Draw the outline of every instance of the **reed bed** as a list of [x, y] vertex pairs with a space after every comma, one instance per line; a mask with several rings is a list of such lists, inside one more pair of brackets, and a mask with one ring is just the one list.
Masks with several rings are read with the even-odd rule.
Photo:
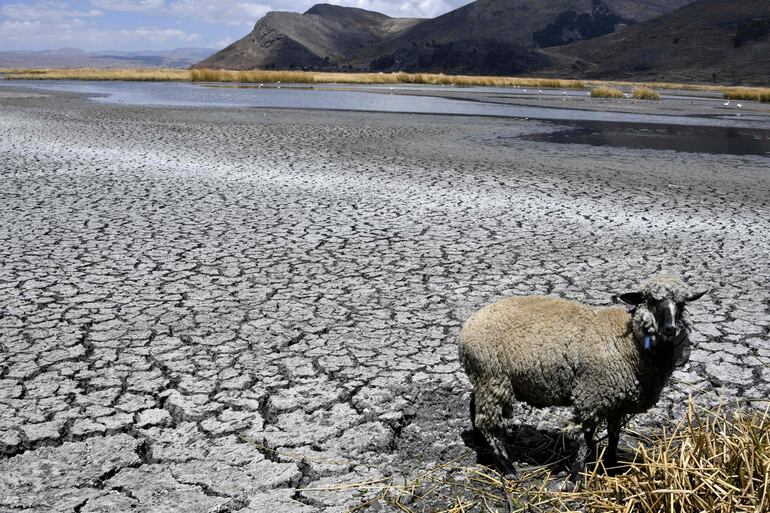
[[585, 88], [585, 82], [578, 80], [566, 80], [546, 78], [452, 75], [425, 73], [356, 73], [260, 70], [225, 70], [203, 69], [185, 70], [171, 69], [7, 69], [1, 71], [7, 79], [40, 79], [98, 80], [159, 81], [229, 82], [240, 83], [291, 83], [324, 84], [340, 83], [349, 84], [417, 84], [459, 86], [538, 87], [546, 88], [579, 89]]
[[70, 69], [32, 69], [3, 71], [5, 79], [44, 80], [86, 80], [109, 81], [190, 81], [190, 74], [189, 70], [148, 68], [126, 69], [75, 68]]
[[649, 100], [660, 101], [662, 96], [659, 93], [648, 87], [634, 87], [632, 91], [632, 96], [634, 99], [645, 100]]
[[584, 82], [579, 80], [566, 80], [542, 78], [531, 78], [488, 76], [451, 75], [427, 73], [353, 73], [331, 72], [253, 70], [236, 71], [228, 70], [197, 69], [191, 71], [191, 80], [207, 82], [278, 83], [296, 83], [319, 84], [341, 83], [352, 84], [416, 84], [462, 86], [536, 87], [557, 88], [572, 88], [581, 89], [585, 87]]
[[[208, 82], [255, 83], [273, 84], [279, 83], [332, 84], [411, 84], [440, 85], [461, 87], [478, 86], [537, 88], [579, 89], [592, 88], [591, 96], [597, 98], [620, 98], [624, 96], [620, 88], [633, 88], [640, 91], [638, 99], [654, 99], [657, 94], [653, 89], [673, 89], [706, 91], [722, 93], [726, 99], [770, 102], [770, 88], [754, 87], [729, 87], [703, 84], [655, 83], [608, 81], [586, 81], [549, 78], [454, 75], [435, 73], [413, 73], [319, 72], [305, 71], [196, 69], [192, 70], [152, 68], [114, 69], [83, 68], [63, 69], [30, 69], [6, 68], [0, 69], [0, 73], [5, 79], [48, 80], [56, 79], [64, 80], [181, 81]], [[641, 97], [644, 90], [653, 91], [651, 97]]]
[[731, 100], [742, 100], [764, 102], [770, 102], [770, 88], [729, 88], [724, 91], [724, 98]]
[[727, 87], [723, 85], [706, 84], [698, 83], [655, 82], [618, 81], [614, 80], [602, 80], [600, 81], [586, 81], [588, 86], [596, 86], [603, 85], [615, 87], [644, 87], [657, 89], [674, 90], [702, 91], [717, 92], [723, 92]]
[[512, 513], [585, 511], [599, 513], [761, 513], [770, 511], [770, 407], [764, 411], [718, 408], [710, 411], [702, 410], [690, 404], [687, 415], [672, 431], [667, 430], [635, 449], [631, 461], [609, 473], [599, 462], [583, 475], [583, 483], [576, 487], [561, 475], [554, 475], [549, 465], [520, 470], [520, 479], [502, 480], [497, 472], [482, 466], [461, 466], [450, 463], [429, 469], [410, 481], [399, 483], [364, 483], [370, 499], [351, 511], [365, 511], [376, 504], [409, 513], [421, 511], [448, 513], [489, 513], [503, 511], [507, 502]]
[[616, 88], [605, 86], [598, 86], [591, 90], [591, 98], [624, 98], [624, 93], [620, 90]]

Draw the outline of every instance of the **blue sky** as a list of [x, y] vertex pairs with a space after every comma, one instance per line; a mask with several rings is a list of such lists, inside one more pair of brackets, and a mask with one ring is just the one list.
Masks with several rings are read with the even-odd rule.
[[[0, 50], [37, 50], [73, 47], [89, 50], [161, 50], [195, 46], [200, 47], [221, 48], [245, 35], [259, 18], [269, 11], [278, 10], [302, 12], [317, 2], [310, 0], [226, 0], [220, 1], [188, 0], [0, 0]], [[433, 17], [470, 2], [470, 0], [325, 0], [329, 3], [369, 9], [400, 17]]]

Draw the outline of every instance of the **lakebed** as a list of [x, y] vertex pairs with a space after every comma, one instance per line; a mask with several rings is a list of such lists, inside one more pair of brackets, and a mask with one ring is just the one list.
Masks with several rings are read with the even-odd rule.
[[[725, 106], [720, 98], [680, 96], [656, 103], [591, 100], [572, 92], [548, 91], [528, 99], [523, 92], [402, 88], [340, 92], [344, 105], [321, 106], [173, 105], [146, 101], [95, 101], [73, 87], [53, 89], [14, 83], [0, 88], [0, 342], [1, 346], [0, 507], [38, 511], [345, 511], [384, 484], [402, 481], [441, 462], [475, 463], [467, 411], [470, 388], [458, 364], [455, 339], [464, 319], [485, 303], [512, 294], [555, 294], [600, 306], [657, 270], [677, 271], [712, 293], [691, 306], [694, 350], [656, 408], [634, 419], [629, 431], [652, 432], [682, 416], [689, 396], [702, 405], [753, 399], [757, 405], [770, 393], [770, 297], [767, 262], [770, 251], [770, 158], [761, 151], [770, 116], [763, 105]], [[585, 122], [633, 123], [667, 126], [723, 131], [760, 141], [751, 150], [708, 152], [551, 142], [548, 137]], [[516, 420], [549, 433], [570, 428], [568, 412], [516, 410]], [[355, 92], [401, 102], [399, 108], [353, 108], [375, 99], [347, 94]]]

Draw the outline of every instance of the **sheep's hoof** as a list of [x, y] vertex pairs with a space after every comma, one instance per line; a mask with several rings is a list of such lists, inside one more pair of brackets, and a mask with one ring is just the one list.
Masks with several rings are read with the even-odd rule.
[[518, 480], [519, 476], [517, 471], [513, 464], [508, 461], [500, 461], [498, 466], [500, 474], [507, 480]]
[[577, 481], [573, 480], [573, 476], [570, 476], [570, 479], [563, 481], [559, 487], [561, 492], [578, 492], [582, 484], [582, 480], [579, 475]]

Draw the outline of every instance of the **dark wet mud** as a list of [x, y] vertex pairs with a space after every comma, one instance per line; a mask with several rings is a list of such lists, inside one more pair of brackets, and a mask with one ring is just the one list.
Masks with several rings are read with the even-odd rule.
[[595, 146], [616, 147], [651, 150], [666, 150], [693, 153], [770, 156], [770, 130], [744, 128], [664, 124], [619, 123], [615, 122], [585, 121], [567, 124], [567, 129], [525, 136], [529, 140], [563, 144], [583, 144]]

